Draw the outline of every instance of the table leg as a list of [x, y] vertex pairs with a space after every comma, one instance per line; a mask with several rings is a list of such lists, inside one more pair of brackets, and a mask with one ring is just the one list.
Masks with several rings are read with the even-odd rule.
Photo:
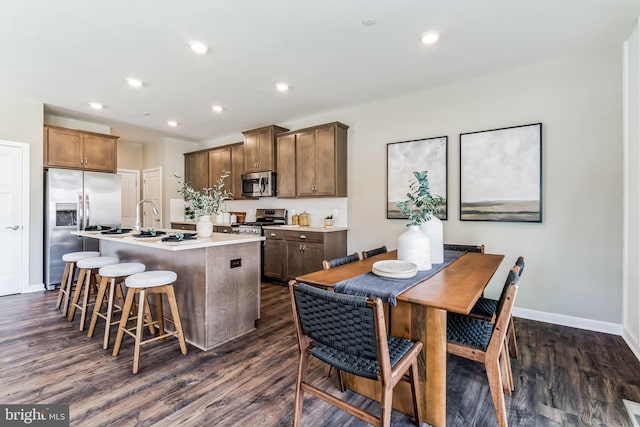
[[426, 422], [435, 426], [446, 426], [446, 330], [447, 314], [445, 310], [430, 307], [426, 307], [426, 328], [414, 329], [414, 334], [419, 331], [420, 335], [427, 335], [420, 338], [425, 345], [424, 350], [425, 370], [419, 369], [419, 371], [426, 372], [425, 385], [423, 389], [424, 397], [426, 401], [426, 409], [424, 417]]

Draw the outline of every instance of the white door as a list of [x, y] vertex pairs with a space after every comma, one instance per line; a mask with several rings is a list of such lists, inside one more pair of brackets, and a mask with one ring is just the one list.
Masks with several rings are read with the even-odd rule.
[[122, 200], [121, 205], [122, 209], [121, 214], [122, 214], [121, 225], [124, 227], [132, 227], [135, 225], [136, 213], [136, 207], [137, 203], [140, 199], [139, 180], [140, 174], [138, 170], [118, 169], [118, 174], [121, 178], [121, 194]]
[[28, 155], [28, 145], [26, 150], [26, 144], [19, 144], [6, 141], [0, 141], [0, 242], [0, 295], [6, 295], [20, 293], [27, 288], [26, 282], [28, 278], [28, 233], [25, 229], [28, 225], [28, 191], [24, 188], [28, 181], [24, 174], [29, 171], [25, 159]]
[[143, 199], [152, 200], [158, 211], [159, 215], [154, 215], [151, 205], [149, 203], [145, 203], [144, 205], [142, 225], [146, 228], [162, 228], [162, 174], [162, 168], [144, 169], [143, 172]]

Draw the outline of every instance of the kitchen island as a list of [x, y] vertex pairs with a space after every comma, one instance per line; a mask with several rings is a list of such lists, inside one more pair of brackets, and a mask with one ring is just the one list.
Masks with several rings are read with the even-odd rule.
[[101, 256], [116, 256], [123, 262], [139, 262], [145, 264], [147, 270], [170, 270], [176, 272], [178, 277], [174, 287], [184, 333], [187, 342], [203, 350], [209, 350], [225, 342], [255, 330], [255, 322], [260, 316], [260, 247], [265, 237], [250, 235], [236, 235], [213, 233], [211, 237], [177, 242], [162, 242], [161, 238], [181, 230], [164, 230], [167, 235], [142, 238], [135, 238], [132, 233], [120, 235], [105, 235], [100, 232], [82, 231], [72, 234], [99, 239]]

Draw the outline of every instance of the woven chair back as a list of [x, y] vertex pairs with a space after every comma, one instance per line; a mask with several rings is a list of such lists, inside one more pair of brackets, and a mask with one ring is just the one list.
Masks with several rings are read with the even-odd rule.
[[329, 261], [329, 268], [333, 268], [342, 265], [361, 260], [360, 259], [358, 254], [357, 252], [350, 255], [344, 257], [333, 259]]
[[300, 321], [302, 332], [316, 342], [357, 357], [378, 361], [378, 350], [374, 310], [372, 305], [367, 298], [325, 291], [305, 284], [299, 283], [294, 291], [296, 308]]
[[388, 252], [387, 251], [386, 245], [370, 250], [366, 251], [363, 251], [363, 258], [366, 258], [370, 257], [384, 253]]

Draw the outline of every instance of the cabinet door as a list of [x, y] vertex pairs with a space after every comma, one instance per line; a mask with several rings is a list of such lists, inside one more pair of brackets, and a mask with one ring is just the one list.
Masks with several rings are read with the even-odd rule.
[[51, 128], [46, 128], [45, 151], [44, 167], [82, 168], [84, 160], [82, 134], [76, 131], [63, 129]]
[[209, 175], [208, 169], [209, 167], [209, 161], [208, 152], [199, 152], [201, 153], [196, 153], [185, 155], [185, 175], [184, 180], [191, 185], [192, 188], [197, 191], [202, 191], [203, 189], [208, 187]]
[[275, 170], [274, 163], [274, 138], [272, 129], [268, 129], [258, 132], [258, 166], [257, 171], [268, 171]]
[[84, 163], [83, 165], [84, 169], [91, 170], [111, 172], [115, 172], [117, 168], [116, 161], [116, 153], [117, 149], [116, 144], [116, 139], [112, 137], [102, 136], [90, 134], [85, 134], [83, 137]]
[[283, 273], [284, 261], [283, 254], [284, 256], [284, 242], [281, 240], [267, 239], [264, 244], [263, 273], [265, 277], [275, 278], [280, 280], [284, 279]]
[[333, 125], [332, 127], [322, 128], [316, 130], [316, 151], [317, 155], [316, 168], [316, 180], [315, 195], [320, 196], [334, 196], [336, 193], [336, 181], [335, 179], [336, 167], [335, 134]]
[[233, 199], [242, 199], [242, 187], [241, 176], [244, 172], [245, 164], [244, 145], [241, 143], [231, 147], [231, 190], [233, 194]]
[[[224, 172], [231, 171], [231, 151], [230, 147], [211, 149], [209, 152], [209, 168], [208, 187], [211, 187], [215, 185]], [[231, 178], [230, 176], [225, 179], [224, 184], [226, 189], [231, 189]]]
[[296, 150], [295, 145], [296, 137], [295, 133], [290, 135], [282, 136], [277, 137], [277, 146], [276, 146], [278, 170], [277, 179], [277, 196], [281, 198], [296, 196]]
[[311, 131], [303, 132], [296, 134], [296, 179], [297, 195], [301, 197], [307, 197], [315, 195], [316, 173], [316, 142], [315, 131]]
[[303, 243], [292, 241], [285, 241], [286, 259], [286, 279], [288, 280], [293, 279], [298, 276], [305, 274], [304, 269], [304, 260], [303, 253], [301, 249]]
[[259, 158], [258, 157], [258, 140], [259, 142], [258, 132], [253, 132], [249, 133], [245, 133], [244, 147], [245, 155], [245, 172], [254, 172], [257, 170]]
[[323, 269], [322, 262], [324, 258], [324, 245], [319, 243], [303, 243], [303, 259], [304, 257], [303, 266], [303, 274], [312, 273], [310, 272], [318, 271]]

